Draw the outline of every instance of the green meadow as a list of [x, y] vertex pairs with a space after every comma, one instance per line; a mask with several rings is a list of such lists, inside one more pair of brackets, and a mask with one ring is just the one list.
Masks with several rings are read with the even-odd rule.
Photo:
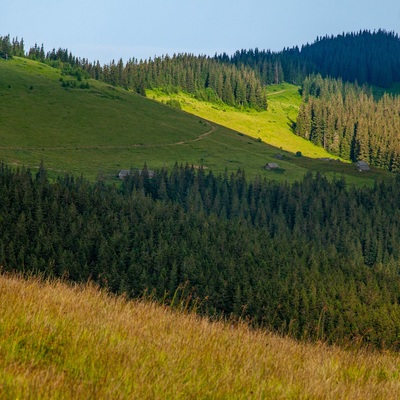
[[192, 97], [183, 93], [168, 95], [160, 91], [147, 91], [148, 97], [164, 102], [170, 99], [179, 100], [183, 110], [250, 136], [283, 150], [293, 153], [299, 151], [305, 156], [313, 158], [321, 158], [334, 157], [323, 149], [302, 138], [297, 136], [292, 133], [291, 126], [296, 120], [301, 101], [301, 97], [298, 91], [299, 87], [285, 83], [280, 85], [268, 86], [268, 110], [260, 112], [249, 109], [240, 110], [223, 104], [213, 104], [206, 102], [199, 101]]
[[[371, 184], [376, 177], [387, 177], [388, 173], [376, 170], [360, 175], [353, 165], [342, 162], [328, 162], [317, 159], [333, 156], [292, 134], [290, 126], [295, 120], [301, 99], [296, 86], [286, 84], [270, 87], [268, 93], [269, 107], [267, 111], [258, 113], [253, 111], [232, 109], [226, 106], [201, 102], [183, 94], [175, 95], [182, 105], [183, 111], [161, 104], [171, 97], [159, 92], [148, 92], [148, 98], [92, 80], [88, 81], [90, 89], [66, 88], [62, 87], [62, 80], [69, 81], [76, 78], [61, 75], [60, 71], [44, 64], [20, 58], [7, 61], [0, 60], [0, 160], [15, 166], [27, 166], [34, 170], [43, 162], [51, 177], [66, 172], [84, 176], [92, 180], [99, 176], [112, 181], [120, 169], [141, 168], [146, 162], [149, 169], [171, 167], [176, 163], [187, 163], [203, 167], [216, 173], [233, 172], [243, 168], [249, 177], [257, 175], [280, 181], [292, 181], [300, 179], [309, 171], [318, 171], [333, 175], [345, 175], [349, 182], [360, 184]], [[263, 170], [266, 162], [278, 162], [279, 169], [271, 171]], [[284, 160], [276, 160], [276, 154], [284, 155]], [[303, 157], [296, 157], [295, 152], [301, 152]]]

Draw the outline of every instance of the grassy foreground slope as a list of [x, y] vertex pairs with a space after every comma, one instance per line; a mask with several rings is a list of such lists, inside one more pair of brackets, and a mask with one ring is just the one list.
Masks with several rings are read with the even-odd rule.
[[194, 315], [176, 312], [150, 302], [128, 302], [122, 298], [112, 297], [90, 285], [70, 287], [58, 282], [43, 282], [37, 279], [24, 279], [0, 275], [0, 395], [1, 399], [30, 398], [96, 399], [101, 398], [123, 399], [128, 398], [152, 399], [171, 398], [177, 399], [198, 398], [334, 399], [339, 398], [363, 399], [376, 398], [394, 399], [400, 396], [400, 355], [368, 353], [364, 350], [356, 352], [323, 345], [298, 344], [294, 341], [259, 331], [253, 331], [241, 324], [213, 323]]
[[[157, 102], [100, 82], [89, 80], [90, 89], [63, 88], [60, 79], [67, 81], [75, 78], [61, 75], [60, 71], [43, 64], [25, 59], [15, 58], [8, 61], [0, 60], [0, 160], [16, 166], [26, 165], [36, 169], [42, 160], [48, 171], [54, 175], [64, 172], [83, 174], [86, 178], [93, 179], [100, 173], [107, 178], [114, 178], [120, 169], [139, 168], [146, 162], [150, 169], [173, 166], [174, 162], [201, 165], [218, 173], [228, 170], [234, 172], [241, 168], [251, 177], [258, 174], [267, 178], [282, 181], [292, 181], [301, 179], [307, 171], [318, 171], [333, 175], [345, 175], [347, 180], [359, 184], [371, 184], [375, 178], [384, 177], [388, 174], [375, 170], [361, 176], [353, 166], [346, 163], [328, 163], [314, 158], [328, 155], [310, 143], [291, 134], [287, 136], [290, 120], [295, 118], [299, 100], [295, 87], [289, 85], [274, 88], [268, 113], [247, 113], [221, 109], [206, 103], [197, 102], [193, 107], [206, 107], [207, 111], [197, 116], [168, 107]], [[275, 155], [283, 152], [286, 160], [278, 162], [281, 168], [277, 171], [266, 171], [262, 168], [268, 162], [276, 162]], [[295, 151], [301, 151], [306, 157], [294, 157]], [[212, 112], [218, 112], [218, 119], [214, 119]], [[186, 111], [193, 112], [185, 102]], [[257, 138], [272, 144], [261, 143]]]

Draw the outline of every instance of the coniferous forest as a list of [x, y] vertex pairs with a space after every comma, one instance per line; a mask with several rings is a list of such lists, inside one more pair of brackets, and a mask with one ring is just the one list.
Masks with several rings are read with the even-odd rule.
[[323, 79], [320, 75], [307, 77], [304, 81], [302, 88], [303, 101], [300, 108], [296, 126], [296, 133], [317, 145], [322, 146], [330, 152], [352, 161], [363, 160], [376, 166], [395, 172], [399, 170], [400, 154], [400, 143], [399, 139], [400, 125], [400, 99], [386, 94], [376, 102], [370, 90], [353, 84], [345, 83], [340, 79]]
[[0, 56], [24, 56], [62, 69], [67, 74], [75, 75], [80, 79], [89, 77], [145, 95], [145, 90], [157, 88], [170, 92], [182, 90], [206, 101], [221, 102], [232, 106], [264, 110], [268, 107], [264, 89], [265, 85], [287, 82], [301, 85], [309, 75], [319, 74], [323, 77], [339, 78], [343, 81], [373, 84], [383, 87], [387, 87], [400, 80], [400, 41], [397, 34], [381, 30], [372, 32], [366, 30], [358, 32], [318, 38], [314, 43], [292, 48], [286, 48], [279, 52], [255, 49], [237, 51], [234, 55], [218, 54], [211, 56], [184, 54], [165, 55], [146, 60], [138, 60], [133, 57], [124, 63], [122, 59], [101, 66], [99, 62], [93, 62], [73, 56], [67, 49], [55, 49], [46, 53], [43, 46], [34, 45], [25, 55], [24, 40], [10, 39], [10, 36], [0, 37]]
[[34, 45], [25, 53], [24, 40], [11, 39], [9, 35], [0, 38], [0, 57], [5, 54], [23, 56], [59, 67], [65, 66], [84, 70], [91, 78], [102, 80], [108, 83], [125, 87], [143, 94], [144, 89], [154, 87], [161, 87], [172, 90], [182, 89], [192, 93], [210, 88], [222, 99], [223, 89], [236, 99], [236, 93], [240, 92], [237, 104], [244, 104], [243, 91], [249, 97], [259, 90], [258, 85], [276, 84], [284, 81], [301, 85], [306, 77], [313, 74], [320, 74], [324, 77], [340, 78], [344, 81], [373, 84], [383, 87], [387, 87], [400, 80], [400, 39], [396, 33], [380, 30], [372, 32], [365, 30], [355, 33], [345, 33], [335, 36], [328, 36], [317, 38], [314, 43], [306, 44], [301, 47], [286, 48], [279, 52], [255, 49], [247, 50], [243, 49], [230, 56], [224, 53], [211, 56], [184, 54], [165, 55], [146, 60], [138, 60], [133, 57], [124, 63], [122, 59], [101, 66], [99, 62], [73, 56], [67, 49], [55, 49], [46, 53], [43, 46]]
[[347, 188], [344, 179], [330, 181], [319, 175], [307, 175], [303, 180], [292, 185], [282, 185], [258, 178], [248, 181], [241, 170], [235, 175], [215, 175], [187, 166], [175, 166], [172, 171], [161, 170], [151, 179], [145, 167], [141, 174], [133, 171], [120, 188], [109, 186], [99, 181], [93, 183], [67, 175], [52, 183], [48, 181], [43, 166], [34, 177], [31, 171], [23, 169], [14, 171], [2, 164], [0, 173], [1, 213], [0, 263], [4, 270], [41, 273], [46, 276], [67, 278], [80, 282], [90, 279], [114, 291], [134, 298], [148, 292], [160, 299], [172, 299], [177, 290], [185, 290], [185, 296], [197, 305], [198, 311], [211, 317], [232, 316], [248, 319], [251, 324], [268, 328], [303, 339], [315, 339], [338, 343], [363, 343], [379, 348], [399, 349], [399, 288], [400, 180], [379, 184], [372, 188], [359, 190]]
[[[280, 184], [257, 177], [249, 181], [244, 173], [216, 175], [188, 165], [159, 170], [150, 176], [145, 165], [141, 173], [133, 171], [118, 187], [99, 181], [94, 183], [69, 175], [50, 181], [42, 164], [37, 174], [25, 168], [14, 170], [3, 164], [0, 170], [0, 264], [5, 271], [33, 272], [80, 282], [90, 279], [114, 292], [137, 298], [145, 293], [170, 302], [178, 290], [202, 313], [213, 318], [224, 316], [246, 319], [255, 326], [265, 327], [301, 339], [324, 340], [333, 343], [367, 345], [398, 350], [400, 346], [399, 268], [400, 250], [400, 180], [396, 174], [392, 181], [361, 189], [348, 187], [344, 179], [309, 174], [295, 184]], [[113, 61], [106, 65], [75, 57], [64, 48], [47, 52], [37, 44], [25, 52], [23, 40], [0, 37], [0, 56], [7, 59], [14, 56], [27, 57], [61, 69], [65, 75], [73, 75], [80, 81], [92, 78], [144, 95], [147, 89], [160, 89], [170, 93], [184, 91], [199, 99], [262, 111], [268, 108], [265, 85], [287, 82], [301, 85], [302, 103], [293, 129], [299, 135], [337, 155], [352, 161], [362, 160], [397, 173], [400, 162], [400, 105], [398, 97], [386, 96], [375, 99], [370, 85], [388, 87], [400, 80], [400, 40], [396, 34], [380, 31], [364, 31], [317, 39], [314, 43], [277, 52], [261, 50], [241, 50], [232, 55], [199, 56], [180, 54], [145, 60]]]

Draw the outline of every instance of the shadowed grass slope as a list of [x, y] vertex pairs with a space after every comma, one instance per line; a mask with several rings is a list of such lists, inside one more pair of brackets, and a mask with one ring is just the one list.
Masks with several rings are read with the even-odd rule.
[[387, 94], [393, 96], [399, 96], [400, 94], [400, 83], [394, 83], [391, 87], [387, 88], [384, 88], [373, 85], [371, 85], [372, 92], [376, 101], [382, 98], [384, 94]]
[[400, 397], [400, 359], [398, 355], [370, 353], [364, 350], [356, 352], [323, 345], [298, 344], [294, 341], [259, 331], [250, 330], [245, 324], [213, 323], [194, 315], [172, 311], [167, 307], [144, 301], [128, 302], [122, 298], [112, 297], [90, 285], [71, 287], [58, 282], [43, 282], [37, 279], [24, 279], [1, 275], [0, 283], [0, 397], [4, 399], [27, 398], [97, 399], [101, 398], [124, 399], [132, 398], [149, 399], [227, 398], [234, 399], [264, 398], [269, 399], [371, 399], [376, 398], [395, 399]]
[[[191, 140], [210, 130], [210, 126], [205, 123], [201, 124], [198, 119], [146, 100], [139, 96], [90, 80], [90, 89], [64, 89], [59, 80], [61, 76], [59, 71], [42, 64], [24, 59], [0, 62], [0, 99], [1, 141], [0, 155], [5, 161], [16, 164], [37, 165], [42, 159], [49, 168], [71, 172], [82, 173], [89, 177], [95, 177], [100, 170], [106, 173], [116, 173], [120, 167], [143, 166], [144, 162], [157, 160], [157, 166], [162, 166], [164, 162], [169, 160], [162, 157], [164, 146]], [[174, 160], [183, 161], [179, 151], [174, 152]], [[66, 81], [72, 77], [63, 77]]]

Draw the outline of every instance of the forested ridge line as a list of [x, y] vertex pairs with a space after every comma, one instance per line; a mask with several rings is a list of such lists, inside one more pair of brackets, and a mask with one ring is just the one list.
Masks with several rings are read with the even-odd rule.
[[257, 72], [262, 82], [268, 84], [286, 82], [300, 85], [309, 74], [320, 74], [324, 77], [340, 78], [344, 81], [372, 84], [383, 87], [389, 87], [396, 82], [400, 82], [400, 40], [398, 34], [380, 29], [376, 31], [363, 30], [335, 35], [327, 35], [319, 37], [312, 43], [308, 43], [298, 47], [286, 48], [279, 52], [274, 52], [267, 50], [254, 49], [237, 51], [234, 55], [230, 56], [224, 53], [216, 57], [223, 62], [232, 63], [237, 66], [243, 65], [251, 68]]
[[197, 98], [213, 102], [222, 102], [231, 106], [238, 107], [252, 108], [260, 111], [267, 109], [267, 100], [263, 85], [252, 69], [243, 66], [239, 68], [233, 65], [222, 64], [212, 57], [189, 54], [175, 54], [171, 56], [166, 55], [147, 60], [130, 59], [124, 63], [122, 59], [101, 66], [99, 62], [92, 63], [88, 60], [75, 57], [66, 49], [53, 50], [45, 53], [44, 47], [35, 45], [25, 54], [23, 40], [11, 39], [8, 35], [0, 38], [0, 56], [12, 57], [14, 55], [25, 57], [48, 64], [62, 70], [63, 74], [74, 76], [80, 81], [89, 78], [99, 80], [114, 86], [119, 86], [145, 96], [145, 89], [159, 88], [167, 92], [176, 92], [182, 90], [193, 95]]
[[146, 60], [130, 59], [125, 62], [121, 59], [101, 66], [99, 62], [91, 62], [87, 59], [75, 57], [66, 49], [55, 49], [46, 53], [43, 46], [36, 45], [25, 52], [23, 40], [11, 39], [9, 35], [0, 38], [0, 56], [20, 56], [47, 63], [63, 70], [66, 75], [74, 75], [80, 80], [90, 77], [113, 85], [120, 86], [144, 95], [146, 89], [160, 88], [168, 92], [172, 92], [182, 90], [204, 100], [215, 102], [222, 102], [234, 106], [264, 110], [268, 107], [264, 86], [285, 82], [301, 85], [309, 74], [320, 74], [324, 77], [340, 78], [344, 81], [373, 84], [386, 88], [396, 82], [400, 82], [400, 40], [397, 33], [380, 30], [372, 32], [368, 30], [346, 33], [335, 36], [318, 37], [313, 43], [284, 49], [278, 52], [255, 49], [246, 50], [242, 49], [231, 55], [225, 53], [209, 56], [186, 53], [159, 56]]
[[189, 166], [176, 166], [171, 171], [159, 170], [151, 179], [145, 167], [140, 174], [134, 170], [120, 188], [65, 175], [50, 183], [42, 166], [36, 176], [24, 168], [14, 171], [2, 164], [0, 170], [0, 265], [7, 271], [33, 272], [55, 277], [65, 277], [80, 282], [90, 279], [116, 292], [133, 298], [152, 291], [157, 298], [171, 299], [176, 290], [184, 284], [188, 298], [200, 305], [199, 312], [211, 317], [225, 315], [245, 318], [252, 324], [304, 339], [324, 340], [337, 343], [362, 343], [381, 348], [398, 349], [400, 328], [399, 287], [400, 226], [399, 221], [400, 179], [363, 189], [346, 188], [344, 179], [328, 180], [322, 176], [309, 174], [303, 180], [292, 185], [282, 185], [257, 178], [248, 182], [243, 171], [230, 175], [215, 175]]

